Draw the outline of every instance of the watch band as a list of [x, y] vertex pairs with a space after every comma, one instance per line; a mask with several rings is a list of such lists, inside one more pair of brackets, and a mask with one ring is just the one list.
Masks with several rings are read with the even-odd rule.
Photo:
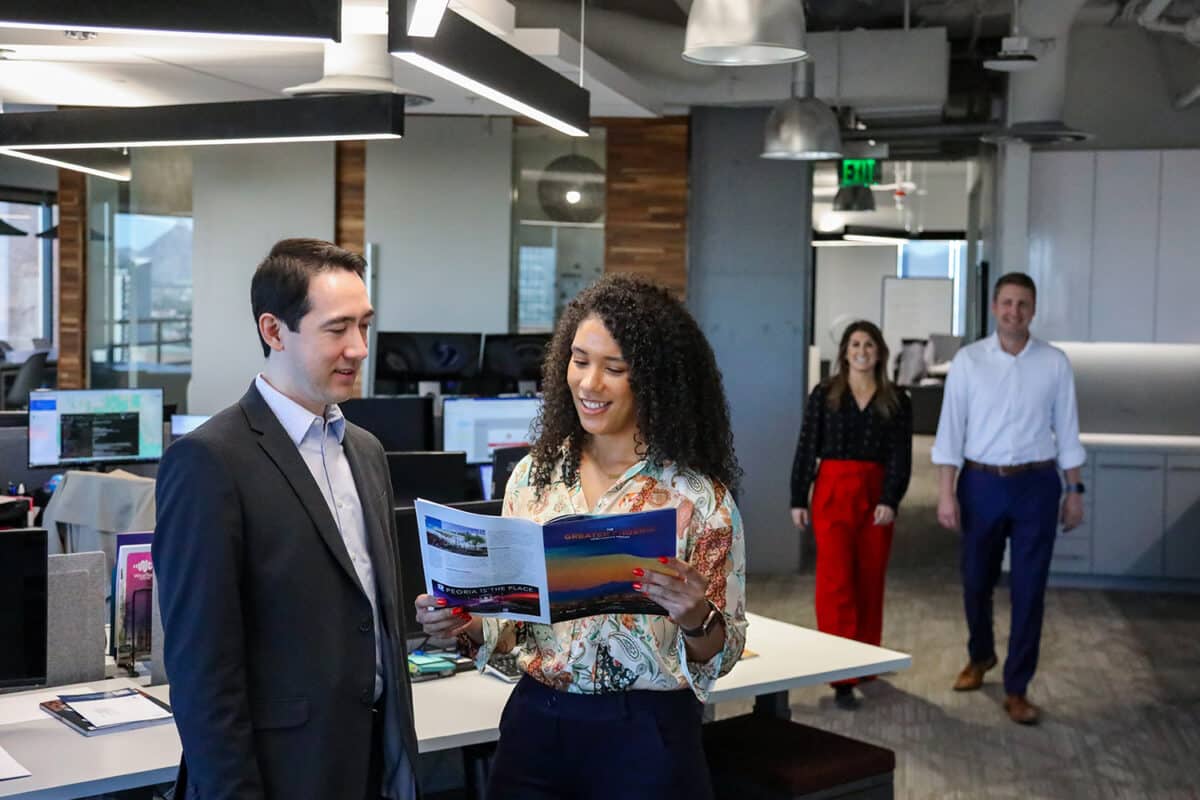
[[1081, 482], [1077, 482], [1079, 483], [1067, 484], [1064, 490], [1068, 493], [1085, 494], [1085, 485]]
[[721, 612], [713, 602], [708, 600], [709, 611], [703, 622], [698, 626], [693, 628], [679, 627], [684, 636], [691, 638], [699, 638], [707, 635], [712, 629], [721, 617]]

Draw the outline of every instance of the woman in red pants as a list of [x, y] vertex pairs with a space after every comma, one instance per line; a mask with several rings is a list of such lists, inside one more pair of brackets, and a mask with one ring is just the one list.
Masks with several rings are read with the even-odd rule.
[[[810, 394], [796, 451], [791, 482], [791, 513], [795, 526], [802, 529], [812, 522], [817, 549], [815, 599], [818, 628], [824, 632], [879, 646], [881, 639], [884, 586], [896, 512], [908, 486], [911, 470], [912, 413], [909, 398], [887, 379], [888, 349], [877, 325], [859, 320], [847, 328], [840, 343], [836, 372]], [[850, 710], [858, 705], [853, 690], [856, 679], [834, 683], [836, 705]], [[815, 477], [811, 505], [807, 498]]]

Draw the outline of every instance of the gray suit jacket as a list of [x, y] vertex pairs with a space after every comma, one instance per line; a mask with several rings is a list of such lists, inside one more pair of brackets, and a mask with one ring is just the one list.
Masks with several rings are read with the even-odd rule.
[[[184, 754], [179, 783], [189, 798], [279, 798], [320, 800], [365, 797], [373, 713], [375, 653], [371, 608], [322, 494], [295, 446], [253, 384], [242, 399], [166, 450], [158, 472], [156, 529], [153, 551], [164, 630], [164, 658]], [[406, 660], [392, 491], [383, 448], [371, 434], [348, 422], [343, 443], [362, 505], [377, 585], [384, 668], [384, 797], [406, 800], [417, 797], [412, 760], [417, 754]]]

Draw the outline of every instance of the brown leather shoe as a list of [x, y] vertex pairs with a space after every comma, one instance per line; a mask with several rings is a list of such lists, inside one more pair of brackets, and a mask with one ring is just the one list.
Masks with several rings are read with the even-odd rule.
[[982, 685], [985, 673], [997, 664], [997, 660], [994, 655], [984, 662], [969, 662], [958, 675], [953, 687], [954, 691], [970, 691], [979, 689]]
[[1039, 709], [1027, 700], [1024, 695], [1010, 695], [1006, 697], [1003, 705], [1011, 720], [1017, 723], [1025, 725], [1032, 725], [1038, 722], [1040, 714]]

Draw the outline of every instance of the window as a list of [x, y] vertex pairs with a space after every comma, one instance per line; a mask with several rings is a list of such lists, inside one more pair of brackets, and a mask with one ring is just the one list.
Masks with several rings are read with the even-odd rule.
[[39, 203], [0, 200], [0, 220], [4, 234], [0, 236], [0, 339], [16, 349], [35, 349], [35, 345], [53, 337], [53, 273], [55, 240], [47, 231], [52, 227], [53, 207], [49, 202]]
[[948, 278], [954, 281], [953, 335], [961, 335], [964, 328], [964, 317], [966, 305], [966, 282], [963, 270], [966, 247], [965, 241], [951, 240], [932, 240], [926, 241], [917, 240], [906, 242], [899, 247], [897, 273], [899, 278]]

